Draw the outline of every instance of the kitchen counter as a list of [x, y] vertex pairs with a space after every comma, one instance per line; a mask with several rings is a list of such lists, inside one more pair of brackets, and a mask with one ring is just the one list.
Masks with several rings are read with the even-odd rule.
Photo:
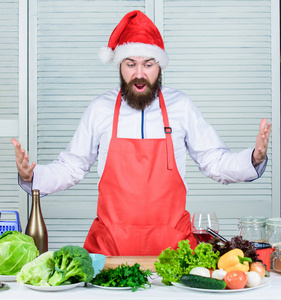
[[0, 291], [0, 299], [11, 300], [29, 300], [60, 299], [77, 300], [81, 299], [85, 300], [90, 299], [112, 300], [125, 299], [148, 299], [152, 300], [159, 299], [163, 300], [168, 299], [206, 299], [210, 300], [225, 299], [261, 299], [265, 300], [276, 299], [280, 300], [281, 290], [281, 273], [277, 273], [272, 270], [270, 278], [270, 283], [258, 288], [241, 292], [233, 292], [229, 293], [215, 292], [215, 293], [195, 291], [188, 289], [181, 288], [173, 286], [166, 286], [161, 282], [161, 278], [157, 278], [152, 281], [152, 287], [145, 290], [141, 289], [133, 293], [131, 290], [110, 290], [98, 288], [92, 286], [84, 287], [76, 287], [69, 290], [53, 292], [45, 292], [32, 290], [27, 287], [23, 286], [16, 282], [7, 282], [10, 288], [10, 290]]

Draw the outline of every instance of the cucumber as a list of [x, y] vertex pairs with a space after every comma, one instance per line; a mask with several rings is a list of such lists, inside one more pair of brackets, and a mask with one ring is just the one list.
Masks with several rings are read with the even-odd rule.
[[186, 274], [181, 276], [180, 280], [183, 285], [194, 288], [210, 289], [217, 290], [221, 290], [225, 289], [226, 285], [225, 281], [223, 280], [219, 280], [214, 278], [206, 277], [201, 276], [192, 274]]

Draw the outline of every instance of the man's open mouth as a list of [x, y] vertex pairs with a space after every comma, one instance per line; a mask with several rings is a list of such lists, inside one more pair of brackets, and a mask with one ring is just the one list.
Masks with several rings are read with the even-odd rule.
[[146, 86], [145, 84], [134, 84], [134, 87], [137, 92], [143, 92], [145, 90]]

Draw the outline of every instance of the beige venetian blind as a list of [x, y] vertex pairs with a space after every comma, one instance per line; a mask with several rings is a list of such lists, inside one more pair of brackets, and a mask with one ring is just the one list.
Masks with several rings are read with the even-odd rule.
[[19, 5], [18, 1], [1, 1], [0, 4], [0, 210], [19, 210], [19, 189], [17, 185], [17, 174], [15, 165], [13, 147], [10, 141], [12, 137], [18, 138], [19, 106], [19, 47]]
[[[183, 91], [190, 95], [208, 122], [212, 124], [232, 151], [238, 151], [255, 145], [255, 138], [259, 129], [259, 121], [266, 116], [271, 122], [274, 109], [274, 100], [272, 96], [272, 86], [274, 78], [272, 78], [272, 23], [272, 1], [205, 1], [201, 0], [193, 1], [172, 1], [164, 0], [162, 14], [162, 27], [166, 48], [170, 56], [170, 64], [165, 73], [165, 84]], [[186, 179], [189, 184], [189, 194], [187, 198], [187, 209], [192, 213], [203, 208], [207, 210], [215, 210], [220, 220], [222, 234], [228, 237], [236, 234], [237, 217], [244, 215], [272, 216], [272, 205], [280, 203], [279, 198], [273, 198], [273, 193], [279, 194], [278, 190], [273, 190], [272, 166], [274, 162], [272, 154], [272, 143], [270, 142], [268, 152], [269, 160], [266, 171], [259, 180], [249, 183], [242, 183], [223, 186], [202, 175], [193, 161], [187, 158], [187, 168]], [[276, 163], [280, 162], [277, 156]], [[279, 164], [274, 166], [279, 169]]]

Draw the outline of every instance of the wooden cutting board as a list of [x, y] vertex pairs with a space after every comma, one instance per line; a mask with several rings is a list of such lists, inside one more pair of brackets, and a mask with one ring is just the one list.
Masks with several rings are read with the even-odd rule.
[[120, 265], [122, 264], [126, 264], [126, 263], [131, 266], [135, 264], [135, 263], [139, 263], [141, 267], [142, 267], [147, 270], [149, 269], [152, 272], [156, 272], [154, 264], [158, 259], [158, 256], [107, 256], [105, 261], [105, 265], [104, 268], [115, 268]]

